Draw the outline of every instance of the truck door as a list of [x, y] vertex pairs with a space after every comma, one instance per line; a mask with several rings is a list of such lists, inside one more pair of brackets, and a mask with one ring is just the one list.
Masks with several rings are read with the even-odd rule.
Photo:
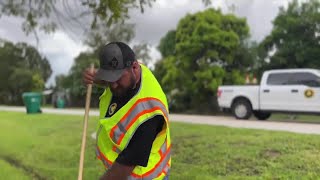
[[270, 73], [267, 77], [265, 84], [261, 84], [260, 91], [260, 109], [263, 110], [285, 111], [290, 111], [294, 110], [295, 105], [292, 104], [292, 97], [295, 96], [295, 92], [291, 92], [292, 87], [288, 85], [290, 77], [291, 74], [286, 72], [273, 72], [275, 73]]
[[295, 94], [292, 98], [292, 104], [293, 108], [292, 110], [300, 112], [320, 112], [320, 77], [310, 72], [294, 72], [290, 78], [289, 83], [291, 86], [291, 93]]

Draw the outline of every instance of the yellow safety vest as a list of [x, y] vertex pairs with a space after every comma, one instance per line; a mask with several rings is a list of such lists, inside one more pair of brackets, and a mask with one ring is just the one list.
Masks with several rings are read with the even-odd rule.
[[162, 129], [156, 137], [153, 143], [148, 161], [147, 167], [136, 166], [131, 174], [128, 178], [130, 180], [149, 180], [153, 179], [158, 180], [162, 180], [167, 174], [171, 166], [171, 155], [170, 151], [171, 145], [168, 118], [168, 110], [167, 99], [158, 82], [149, 69], [142, 65], [140, 65], [142, 70], [141, 75], [141, 83], [140, 88], [136, 95], [133, 97], [121, 108], [113, 115], [109, 118], [105, 118], [106, 113], [113, 95], [108, 87], [100, 97], [100, 118], [97, 133], [97, 145], [96, 152], [97, 156], [108, 170], [112, 165], [118, 156], [127, 146], [134, 133], [140, 125], [155, 116], [160, 115], [164, 117], [166, 123], [164, 124]]

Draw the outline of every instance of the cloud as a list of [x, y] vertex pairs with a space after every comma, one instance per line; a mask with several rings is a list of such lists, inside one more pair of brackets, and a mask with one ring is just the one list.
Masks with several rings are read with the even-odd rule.
[[139, 10], [135, 9], [130, 11], [130, 18], [129, 22], [136, 23], [136, 34], [135, 41], [142, 41], [147, 42], [155, 47], [159, 42], [160, 38], [164, 36], [168, 31], [172, 29], [176, 29], [178, 21], [188, 13], [194, 13], [203, 9], [204, 7], [203, 3], [199, 0], [198, 1], [182, 0], [160, 0], [155, 2], [151, 8], [147, 8], [142, 15]]
[[76, 41], [70, 38], [67, 34], [62, 31], [56, 31], [55, 33], [47, 36], [41, 39], [39, 46], [39, 51], [46, 55], [50, 62], [51, 66], [54, 71], [47, 84], [52, 84], [54, 81], [54, 76], [60, 74], [67, 74], [71, 67], [73, 63], [74, 58], [80, 54], [80, 52], [88, 50], [88, 47], [84, 45], [83, 44], [80, 40]]
[[20, 18], [11, 17], [3, 16], [0, 20], [0, 37], [11, 41], [16, 43], [17, 42], [27, 42], [30, 44], [36, 44], [36, 41], [34, 36], [33, 35], [27, 36], [24, 33], [21, 29], [22, 19]]
[[141, 14], [139, 10], [130, 10], [130, 22], [136, 23], [136, 35], [135, 40], [140, 41], [147, 42], [154, 46], [158, 45], [160, 40], [169, 30], [176, 29], [179, 20], [184, 17], [187, 13], [192, 14], [206, 9], [211, 7], [216, 8], [220, 8], [224, 13], [228, 13], [232, 12], [232, 5], [234, 5], [234, 9], [233, 11], [237, 16], [246, 18], [251, 30], [252, 40], [260, 41], [272, 30], [272, 21], [278, 13], [280, 6], [286, 6], [289, 0], [272, 0], [268, 1], [258, 0], [216, 0], [212, 1], [212, 5], [205, 7], [202, 1], [186, 0], [157, 0], [152, 7], [146, 9], [145, 13]]
[[230, 7], [233, 3], [235, 6], [233, 10], [236, 15], [240, 17], [243, 17], [247, 19], [247, 22], [250, 28], [251, 39], [260, 42], [267, 35], [271, 32], [272, 28], [272, 22], [273, 20], [277, 15], [279, 11], [279, 7], [281, 6], [285, 6], [288, 4], [288, 0], [272, 0], [268, 1], [254, 0], [243, 0], [239, 1], [234, 0], [230, 1], [224, 1], [226, 2], [230, 2], [225, 4], [224, 8], [224, 12], [232, 12], [232, 10], [227, 8], [228, 6]]
[[2, 17], [0, 21], [0, 37], [15, 43], [20, 42], [26, 42], [31, 45], [35, 46], [41, 54], [45, 56], [48, 60], [51, 66], [53, 73], [46, 84], [49, 85], [54, 83], [54, 79], [56, 75], [61, 74], [67, 74], [73, 63], [74, 58], [82, 51], [84, 51], [89, 48], [83, 44], [80, 39], [76, 41], [70, 38], [68, 34], [58, 29], [54, 34], [46, 34], [42, 32], [38, 32], [39, 42], [38, 44], [34, 35], [26, 36], [21, 29], [20, 24], [22, 23], [22, 19], [13, 17]]

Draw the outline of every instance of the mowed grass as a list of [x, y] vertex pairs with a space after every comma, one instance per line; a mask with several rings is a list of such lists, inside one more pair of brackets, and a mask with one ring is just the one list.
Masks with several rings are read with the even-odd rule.
[[271, 121], [275, 121], [290, 122], [307, 123], [320, 123], [320, 115], [315, 115], [297, 114], [290, 114], [278, 113], [274, 113], [270, 118]]
[[[236, 129], [224, 127], [203, 125], [195, 125], [180, 123], [171, 123], [173, 159], [170, 180], [184, 180], [235, 179], [318, 179], [320, 175], [320, 135], [309, 135], [281, 132], [245, 129]], [[0, 111], [0, 179], [12, 180], [19, 179], [77, 179], [81, 141], [83, 116], [76, 116], [46, 114], [28, 115], [22, 113]], [[95, 129], [98, 118], [94, 117], [90, 119], [88, 132], [84, 174], [84, 179], [97, 179], [104, 171], [101, 164], [95, 159], [94, 148], [95, 141], [89, 136]]]
[[[82, 134], [83, 116], [73, 116], [46, 114], [26, 115], [25, 113], [5, 112], [0, 112], [0, 160], [12, 163], [5, 166], [12, 172], [12, 168], [16, 167], [16, 171], [23, 172], [30, 179], [76, 179], [78, 175], [79, 160]], [[95, 141], [91, 139], [90, 134], [94, 131], [97, 118], [91, 118], [87, 136], [87, 147], [85, 157], [85, 166], [84, 179], [97, 179], [102, 174], [103, 169], [100, 163], [96, 160], [94, 152], [94, 145]], [[2, 180], [2, 174], [6, 175], [5, 179], [20, 179], [10, 173], [6, 173], [6, 169], [0, 168], [0, 175]]]

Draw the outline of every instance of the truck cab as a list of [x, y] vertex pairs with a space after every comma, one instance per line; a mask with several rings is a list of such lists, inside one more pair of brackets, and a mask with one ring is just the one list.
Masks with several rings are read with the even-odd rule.
[[274, 70], [265, 72], [262, 78], [260, 88], [260, 108], [258, 109], [265, 110], [275, 111], [304, 112], [320, 112], [320, 70], [304, 69], [294, 69], [292, 70]]
[[265, 71], [260, 82], [260, 86], [220, 86], [218, 89], [218, 102], [220, 107], [226, 109], [231, 109], [234, 115], [238, 119], [248, 119], [252, 113], [259, 119], [263, 120], [269, 118], [272, 112], [288, 112], [320, 114], [320, 70], [312, 69], [280, 69], [278, 70], [273, 70]]

